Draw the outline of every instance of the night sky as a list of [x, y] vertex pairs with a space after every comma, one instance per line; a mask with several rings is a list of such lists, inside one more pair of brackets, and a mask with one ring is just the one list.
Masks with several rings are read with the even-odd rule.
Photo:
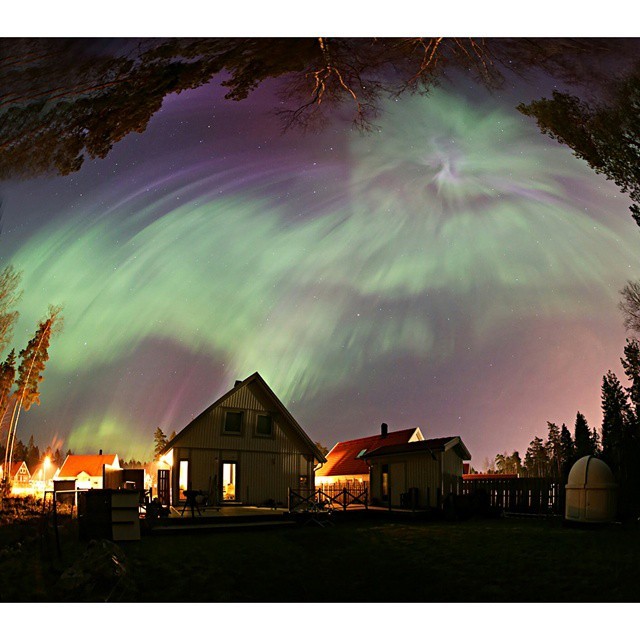
[[371, 134], [353, 130], [347, 117], [334, 117], [322, 132], [280, 131], [276, 81], [266, 83], [241, 103], [228, 102], [216, 78], [207, 86], [167, 97], [143, 134], [130, 134], [103, 160], [87, 161], [77, 174], [0, 184], [3, 211], [0, 257], [24, 272], [21, 317], [13, 343], [22, 349], [50, 303], [64, 304], [65, 330], [54, 340], [42, 388], [42, 403], [21, 417], [17, 437], [79, 453], [116, 451], [123, 458], [151, 459], [154, 430], [178, 431], [238, 380], [258, 370], [312, 438], [325, 444], [375, 433], [384, 420], [394, 429], [418, 426], [426, 437], [461, 435], [477, 468], [500, 451], [525, 450], [534, 435], [546, 435], [546, 420], [572, 425], [579, 409], [593, 426], [600, 426], [600, 383], [608, 368], [618, 373], [625, 334], [617, 304], [625, 281], [640, 276], [639, 232], [628, 211], [629, 199], [565, 148], [540, 133], [534, 121], [515, 111], [518, 102], [549, 95], [554, 84], [546, 80], [491, 93], [469, 81], [448, 83], [428, 95], [387, 99]]

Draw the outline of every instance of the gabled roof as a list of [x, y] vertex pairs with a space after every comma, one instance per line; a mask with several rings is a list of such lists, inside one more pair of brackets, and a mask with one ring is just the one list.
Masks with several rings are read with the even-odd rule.
[[327, 455], [327, 463], [321, 468], [316, 471], [316, 477], [352, 475], [369, 475], [369, 466], [362, 457], [368, 452], [386, 445], [399, 445], [408, 443], [410, 439], [416, 432], [417, 428], [411, 428], [388, 433], [385, 437], [381, 434], [337, 443]]
[[321, 462], [325, 462], [325, 457], [273, 391], [267, 384], [257, 371], [254, 373], [239, 383], [238, 383], [184, 427], [174, 438], [170, 440], [161, 452], [163, 454], [170, 450], [175, 442], [185, 434], [185, 432], [194, 426], [202, 415], [216, 408], [224, 402], [232, 395], [243, 387], [248, 386], [254, 383], [258, 386], [281, 414], [294, 431], [311, 450], [315, 458]]
[[31, 475], [25, 462], [23, 461], [16, 461], [11, 464], [9, 477], [13, 478], [17, 475], [19, 471], [23, 464], [24, 464], [26, 469], [30, 476], [32, 476]]
[[442, 437], [387, 446], [383, 446], [368, 453], [363, 456], [366, 459], [378, 456], [425, 452], [440, 452], [455, 449], [459, 456], [464, 460], [471, 460], [471, 454], [463, 443], [459, 436]]
[[84, 471], [87, 475], [95, 477], [102, 476], [104, 464], [114, 466], [117, 461], [117, 454], [95, 455], [76, 455], [72, 454], [67, 456], [64, 462], [57, 473], [57, 478], [75, 478]]

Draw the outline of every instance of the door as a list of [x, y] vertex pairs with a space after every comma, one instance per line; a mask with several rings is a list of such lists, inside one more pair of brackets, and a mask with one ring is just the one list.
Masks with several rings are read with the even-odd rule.
[[397, 507], [401, 505], [401, 494], [406, 493], [406, 467], [405, 463], [394, 463], [389, 465], [389, 479], [390, 487], [391, 505]]
[[222, 475], [221, 473], [222, 483], [221, 491], [222, 495], [221, 498], [223, 502], [237, 501], [240, 498], [237, 495], [237, 463], [230, 461], [222, 463]]
[[166, 506], [170, 506], [170, 473], [168, 469], [158, 469], [158, 479], [157, 483], [158, 497], [161, 504]]

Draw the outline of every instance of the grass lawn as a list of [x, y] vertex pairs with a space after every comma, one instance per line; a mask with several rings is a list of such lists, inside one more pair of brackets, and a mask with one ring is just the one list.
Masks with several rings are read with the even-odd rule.
[[[504, 519], [457, 522], [387, 522], [380, 520], [341, 521], [334, 527], [320, 528], [309, 526], [278, 529], [188, 534], [146, 537], [140, 542], [123, 544], [128, 570], [135, 591], [124, 598], [150, 602], [303, 602], [342, 601], [387, 602], [421, 602], [640, 601], [640, 582], [636, 576], [640, 560], [639, 527], [618, 525], [592, 530], [565, 528], [560, 521]], [[4, 601], [59, 599], [51, 580], [63, 569], [42, 561], [38, 543], [31, 554], [23, 549], [19, 568], [10, 566], [17, 558], [0, 558], [0, 595]], [[63, 545], [63, 563], [70, 564], [85, 548], [71, 533]]]

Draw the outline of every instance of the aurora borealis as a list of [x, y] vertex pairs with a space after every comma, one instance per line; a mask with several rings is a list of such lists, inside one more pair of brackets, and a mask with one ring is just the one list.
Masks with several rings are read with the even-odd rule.
[[123, 457], [150, 458], [154, 430], [177, 431], [238, 380], [258, 370], [311, 436], [326, 445], [372, 433], [384, 420], [393, 429], [419, 425], [426, 437], [460, 434], [480, 468], [483, 458], [504, 450], [524, 450], [534, 435], [545, 434], [547, 420], [572, 424], [577, 410], [584, 412], [592, 426], [599, 425], [599, 381], [609, 367], [617, 372], [625, 334], [617, 307], [619, 288], [640, 273], [637, 229], [627, 213], [628, 199], [565, 148], [541, 135], [534, 123], [518, 113], [509, 97], [447, 86], [428, 95], [386, 100], [373, 132], [364, 135], [338, 119], [322, 132], [281, 132], [272, 114], [276, 94], [264, 86], [239, 105], [226, 102], [216, 80], [202, 88], [168, 97], [143, 134], [126, 137], [106, 159], [88, 162], [77, 175], [3, 183], [2, 258], [24, 272], [21, 318], [14, 342], [23, 343], [49, 303], [64, 304], [65, 328], [54, 344], [42, 388], [42, 403], [22, 418], [19, 437], [70, 447], [77, 453], [114, 450]]

